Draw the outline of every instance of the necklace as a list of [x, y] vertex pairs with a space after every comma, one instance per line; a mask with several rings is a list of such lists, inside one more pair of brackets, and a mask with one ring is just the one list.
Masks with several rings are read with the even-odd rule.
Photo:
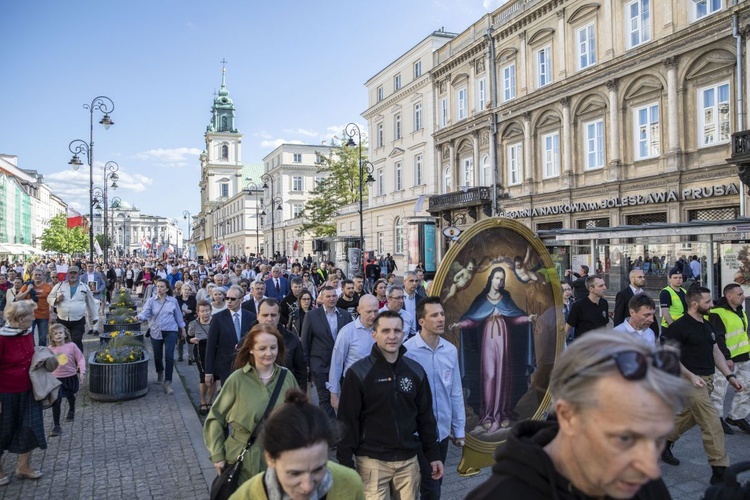
[[266, 376], [262, 376], [259, 371], [258, 373], [259, 377], [263, 380], [266, 380], [270, 379], [273, 375], [273, 369], [270, 374]]

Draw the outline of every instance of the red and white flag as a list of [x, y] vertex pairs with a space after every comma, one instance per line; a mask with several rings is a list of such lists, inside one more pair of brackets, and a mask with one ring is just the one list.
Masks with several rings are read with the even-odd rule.
[[84, 218], [81, 213], [69, 207], [67, 209], [67, 228], [70, 229], [84, 225]]
[[229, 266], [229, 254], [228, 249], [225, 245], [221, 244], [219, 248], [222, 257], [221, 258], [220, 265], [221, 269], [227, 269]]

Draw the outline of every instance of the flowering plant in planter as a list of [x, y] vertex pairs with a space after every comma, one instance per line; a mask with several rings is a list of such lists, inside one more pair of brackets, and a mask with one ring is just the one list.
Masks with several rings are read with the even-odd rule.
[[139, 323], [139, 321], [136, 317], [136, 310], [125, 307], [115, 308], [115, 309], [111, 311], [107, 320], [107, 324], [113, 325], [114, 324], [128, 324]]
[[123, 288], [114, 298], [111, 305], [115, 308], [131, 308], [136, 307], [129, 293]]
[[95, 353], [95, 360], [97, 363], [110, 364], [115, 364], [130, 363], [142, 360], [144, 357], [144, 350], [143, 346], [132, 338], [132, 336], [122, 335], [117, 335], [111, 339], [105, 348], [100, 350]]
[[114, 339], [115, 338], [124, 336], [125, 337], [135, 337], [136, 335], [140, 335], [140, 332], [136, 332], [127, 330], [129, 331], [118, 331], [110, 332], [107, 334], [110, 338]]

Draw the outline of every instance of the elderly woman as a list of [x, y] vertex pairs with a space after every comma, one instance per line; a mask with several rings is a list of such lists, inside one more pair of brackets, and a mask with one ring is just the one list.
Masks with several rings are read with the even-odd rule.
[[[269, 324], [256, 324], [246, 336], [237, 354], [234, 365], [235, 370], [223, 383], [221, 390], [212, 406], [204, 426], [203, 437], [213, 463], [219, 473], [228, 465], [236, 460], [266, 409], [276, 385], [279, 381], [281, 369], [276, 359], [284, 360], [286, 354], [283, 338], [276, 328]], [[239, 484], [267, 468], [258, 441], [248, 449], [243, 459]], [[276, 405], [280, 405], [287, 390], [298, 387], [297, 381], [291, 373], [286, 374]], [[226, 435], [227, 426], [231, 427], [231, 433]]]
[[185, 337], [185, 324], [180, 306], [172, 294], [168, 281], [164, 279], [157, 279], [155, 283], [156, 293], [147, 300], [142, 311], [137, 317], [141, 321], [149, 321], [151, 339], [154, 355], [155, 366], [159, 384], [163, 381], [165, 393], [170, 394], [174, 393], [171, 386], [173, 373], [174, 357], [175, 349], [178, 333]]
[[[33, 469], [30, 464], [31, 451], [37, 448], [46, 449], [47, 445], [44, 433], [42, 403], [35, 400], [29, 373], [35, 349], [31, 326], [34, 320], [34, 310], [35, 304], [31, 301], [19, 301], [9, 305], [6, 311], [6, 323], [0, 330], [0, 456], [5, 451], [19, 454], [18, 465], [14, 473], [20, 478], [38, 479], [43, 476], [42, 472]], [[4, 472], [0, 460], [0, 486], [8, 485], [10, 477]]]
[[226, 309], [227, 309], [226, 298], [227, 289], [222, 286], [217, 286], [212, 289], [211, 293], [212, 303], [212, 314], [215, 314]]

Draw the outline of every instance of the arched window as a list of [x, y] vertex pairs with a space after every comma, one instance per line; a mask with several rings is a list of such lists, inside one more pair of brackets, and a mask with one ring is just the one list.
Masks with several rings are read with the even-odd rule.
[[394, 254], [404, 254], [404, 240], [405, 234], [404, 230], [403, 219], [398, 216], [394, 221]]
[[228, 159], [228, 154], [229, 150], [228, 145], [225, 144], [221, 146], [221, 158], [224, 159]]
[[469, 157], [461, 159], [461, 186], [470, 187], [474, 187], [474, 161], [473, 157]]
[[481, 160], [481, 175], [482, 183], [481, 181], [482, 186], [490, 186], [492, 183], [492, 174], [490, 166], [489, 155], [484, 155]]
[[222, 116], [221, 121], [221, 131], [227, 131], [228, 129], [228, 121], [226, 116]]
[[452, 174], [451, 169], [448, 165], [444, 170], [443, 181], [443, 193], [447, 193], [451, 192], [453, 188], [452, 183]]

